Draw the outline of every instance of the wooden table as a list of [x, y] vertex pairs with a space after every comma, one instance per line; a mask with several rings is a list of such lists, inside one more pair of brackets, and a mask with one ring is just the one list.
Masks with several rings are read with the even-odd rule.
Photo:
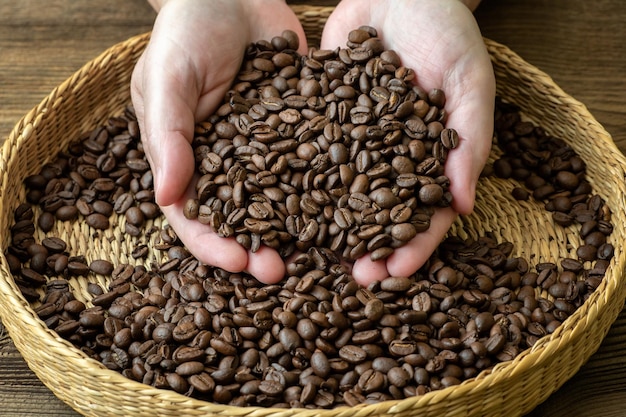
[[[508, 46], [528, 61], [552, 76], [565, 91], [585, 104], [610, 133], [621, 150], [626, 151], [626, 45], [626, 8], [622, 0], [484, 0], [476, 15], [485, 36]], [[151, 28], [155, 14], [144, 0], [109, 0], [102, 2], [86, 0], [2, 0], [0, 4], [0, 138], [4, 140], [16, 122], [53, 89], [88, 61], [110, 46]], [[623, 416], [626, 397], [626, 313], [621, 313], [599, 350], [574, 378], [533, 411], [530, 416]], [[75, 412], [55, 397], [28, 368], [0, 324], [0, 416], [77, 416]], [[316, 3], [334, 4], [333, 0]]]

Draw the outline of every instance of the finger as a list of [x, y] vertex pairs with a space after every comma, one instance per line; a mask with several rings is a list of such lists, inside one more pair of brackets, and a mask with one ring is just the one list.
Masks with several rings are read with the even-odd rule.
[[200, 224], [198, 221], [186, 219], [182, 213], [182, 209], [178, 204], [162, 207], [163, 212], [185, 246], [199, 261], [225, 270], [231, 272], [241, 272], [245, 270], [248, 262], [247, 255], [247, 251], [232, 238], [225, 238], [221, 237], [214, 232], [209, 225]]
[[383, 280], [390, 276], [386, 264], [384, 260], [372, 261], [368, 253], [354, 262], [352, 269], [352, 273], [353, 277], [357, 283], [365, 287], [366, 287], [373, 282]]
[[259, 250], [253, 253], [251, 252], [247, 254], [248, 262], [246, 268], [245, 268], [248, 273], [264, 284], [273, 284], [278, 282], [284, 278], [286, 269], [284, 261], [280, 256], [277, 251], [266, 246], [262, 246]]
[[143, 82], [141, 86], [143, 93], [143, 139], [145, 150], [153, 171], [155, 184], [155, 199], [160, 206], [167, 206], [178, 200], [185, 191], [195, 169], [193, 153], [190, 143], [193, 138], [194, 113], [198, 98], [198, 93], [194, 87], [195, 83], [190, 75], [185, 75], [186, 69], [170, 65], [163, 65], [157, 62], [146, 62], [144, 66]]
[[[447, 159], [445, 167], [445, 172], [450, 180], [450, 191], [453, 196], [452, 206], [458, 213], [465, 214], [469, 214], [473, 209], [477, 182], [488, 156], [491, 145], [491, 131], [489, 127], [482, 128], [478, 126], [474, 126], [459, 133], [459, 143], [458, 147], [450, 152]], [[455, 124], [451, 123], [447, 126], [451, 127]]]
[[448, 116], [446, 127], [455, 129], [459, 136], [459, 142], [457, 147], [449, 152], [444, 171], [450, 180], [450, 190], [453, 196], [453, 207], [458, 213], [467, 214], [472, 211], [475, 197], [476, 185], [490, 151], [492, 142], [494, 109], [495, 101], [495, 82], [491, 64], [482, 43], [475, 47], [475, 51], [468, 52], [469, 56], [457, 64], [455, 75], [445, 80], [444, 87], [446, 92], [450, 91], [446, 105]]
[[390, 276], [409, 276], [415, 273], [425, 263], [441, 242], [455, 219], [457, 215], [452, 208], [442, 208], [436, 210], [431, 219], [431, 224], [428, 230], [419, 234], [405, 245], [396, 249], [389, 258], [387, 258], [386, 266]]
[[[273, 5], [266, 1], [256, 12], [254, 16], [255, 19], [249, 27], [250, 31], [251, 41], [255, 41], [267, 39], [268, 40], [280, 35], [284, 31], [288, 29], [291, 30], [297, 34], [299, 41], [297, 52], [302, 55], [306, 55], [308, 50], [308, 46], [305, 32], [299, 19], [290, 7], [285, 4], [284, 0], [275, 0], [275, 4]], [[258, 23], [263, 21], [263, 25]]]
[[323, 29], [320, 45], [321, 49], [333, 49], [339, 46], [344, 47], [350, 31], [358, 26], [368, 24], [370, 20], [370, 11], [368, 5], [364, 3], [364, 7], [356, 7], [349, 1], [343, 0], [337, 5], [329, 17]]

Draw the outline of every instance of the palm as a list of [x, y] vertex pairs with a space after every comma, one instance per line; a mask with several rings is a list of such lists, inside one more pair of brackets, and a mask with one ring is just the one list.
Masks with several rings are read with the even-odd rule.
[[[183, 207], [187, 198], [194, 195], [194, 157], [190, 144], [194, 134], [194, 123], [206, 118], [217, 108], [239, 69], [245, 48], [252, 41], [271, 38], [280, 34], [286, 29], [292, 29], [304, 39], [303, 31], [296, 16], [283, 1], [277, 0], [272, 4], [255, 2], [256, 9], [247, 1], [237, 2], [233, 0], [202, 2], [190, 1], [169, 2], [159, 14], [149, 46], [135, 68], [132, 84], [133, 102], [137, 111], [147, 156], [155, 173], [155, 186], [157, 200], [169, 222], [190, 251], [201, 261], [234, 272], [247, 271], [264, 282], [273, 282], [283, 278], [284, 263], [276, 251], [266, 248], [250, 254], [232, 239], [221, 238], [208, 226], [186, 219], [183, 214]], [[306, 43], [302, 41], [301, 51], [306, 50]]]
[[333, 48], [344, 44], [349, 30], [367, 24], [377, 29], [387, 49], [394, 49], [402, 59], [404, 65], [415, 70], [418, 84], [424, 89], [441, 88], [446, 92], [447, 127], [456, 129], [461, 140], [457, 149], [450, 153], [445, 172], [451, 182], [450, 188], [454, 198], [453, 209], [438, 209], [428, 231], [419, 235], [385, 261], [371, 262], [367, 255], [356, 262], [353, 269], [354, 278], [363, 284], [392, 275], [411, 275], [425, 262], [448, 230], [456, 215], [455, 211], [461, 213], [469, 213], [473, 206], [475, 184], [489, 152], [493, 122], [494, 80], [491, 65], [478, 29], [470, 11], [457, 0], [434, 0], [381, 2], [373, 0], [344, 0], [329, 19], [326, 25], [322, 39], [322, 48]]

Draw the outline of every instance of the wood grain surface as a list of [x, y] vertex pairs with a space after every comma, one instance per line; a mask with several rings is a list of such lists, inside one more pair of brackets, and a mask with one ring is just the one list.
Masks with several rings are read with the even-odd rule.
[[[622, 152], [626, 151], [626, 5], [622, 0], [483, 0], [475, 14], [484, 36], [506, 45], [527, 61], [549, 74], [566, 92], [586, 105], [596, 118], [609, 132]], [[18, 120], [45, 97], [53, 89], [88, 61], [112, 45], [151, 28], [155, 15], [145, 0], [108, 0], [101, 2], [90, 0], [0, 0], [0, 140], [4, 140]], [[624, 416], [626, 397], [626, 313], [622, 312], [598, 351], [574, 377], [529, 415], [533, 417], [589, 416], [598, 417]], [[29, 369], [0, 323], [0, 416], [78, 416], [73, 410], [54, 396]], [[336, 4], [332, 0], [307, 3]]]

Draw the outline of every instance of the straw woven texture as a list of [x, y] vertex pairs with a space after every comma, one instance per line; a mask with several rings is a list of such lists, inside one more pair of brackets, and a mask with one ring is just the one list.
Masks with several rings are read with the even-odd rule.
[[[568, 142], [587, 163], [589, 181], [612, 209], [615, 228], [610, 240], [615, 245], [615, 254], [601, 287], [553, 334], [545, 338], [510, 362], [497, 365], [494, 369], [460, 385], [409, 399], [359, 407], [325, 410], [242, 408], [218, 405], [188, 398], [172, 391], [160, 390], [127, 379], [87, 357], [48, 329], [21, 295], [9, 271], [4, 257], [0, 258], [0, 316], [16, 346], [38, 377], [61, 399], [82, 414], [92, 416], [240, 416], [263, 417], [312, 416], [334, 417], [353, 416], [518, 416], [530, 411], [568, 380], [596, 350], [622, 307], [626, 296], [626, 287], [623, 283], [625, 256], [621, 242], [625, 242], [626, 220], [624, 210], [626, 161], [603, 128], [598, 124], [583, 105], [567, 95], [545, 74], [528, 64], [504, 46], [486, 40], [496, 73], [498, 94], [520, 106], [525, 117]], [[148, 40], [148, 34], [130, 39], [107, 50], [50, 93], [43, 101], [20, 120], [9, 136], [0, 154], [0, 254], [8, 247], [14, 210], [25, 198], [22, 182], [26, 176], [36, 173], [73, 139], [119, 113], [130, 100], [129, 85], [132, 69]], [[533, 202], [519, 202], [510, 197], [513, 181], [486, 178], [479, 183], [475, 213], [455, 222], [451, 232], [463, 236], [479, 236], [490, 230], [501, 239], [514, 242], [517, 254], [528, 259], [534, 254], [533, 262], [554, 261], [566, 256], [575, 256], [575, 249], [580, 243], [577, 230], [554, 227], [550, 216], [541, 205]], [[123, 218], [108, 232], [113, 239], [91, 239], [93, 231], [79, 222], [58, 226], [54, 233], [69, 242], [71, 250], [85, 255], [87, 259], [106, 258], [114, 262], [133, 262], [131, 241], [123, 237]], [[322, 27], [333, 8], [294, 7], [313, 43], [317, 41]], [[79, 298], [85, 297], [86, 281], [76, 280], [72, 282]]]

